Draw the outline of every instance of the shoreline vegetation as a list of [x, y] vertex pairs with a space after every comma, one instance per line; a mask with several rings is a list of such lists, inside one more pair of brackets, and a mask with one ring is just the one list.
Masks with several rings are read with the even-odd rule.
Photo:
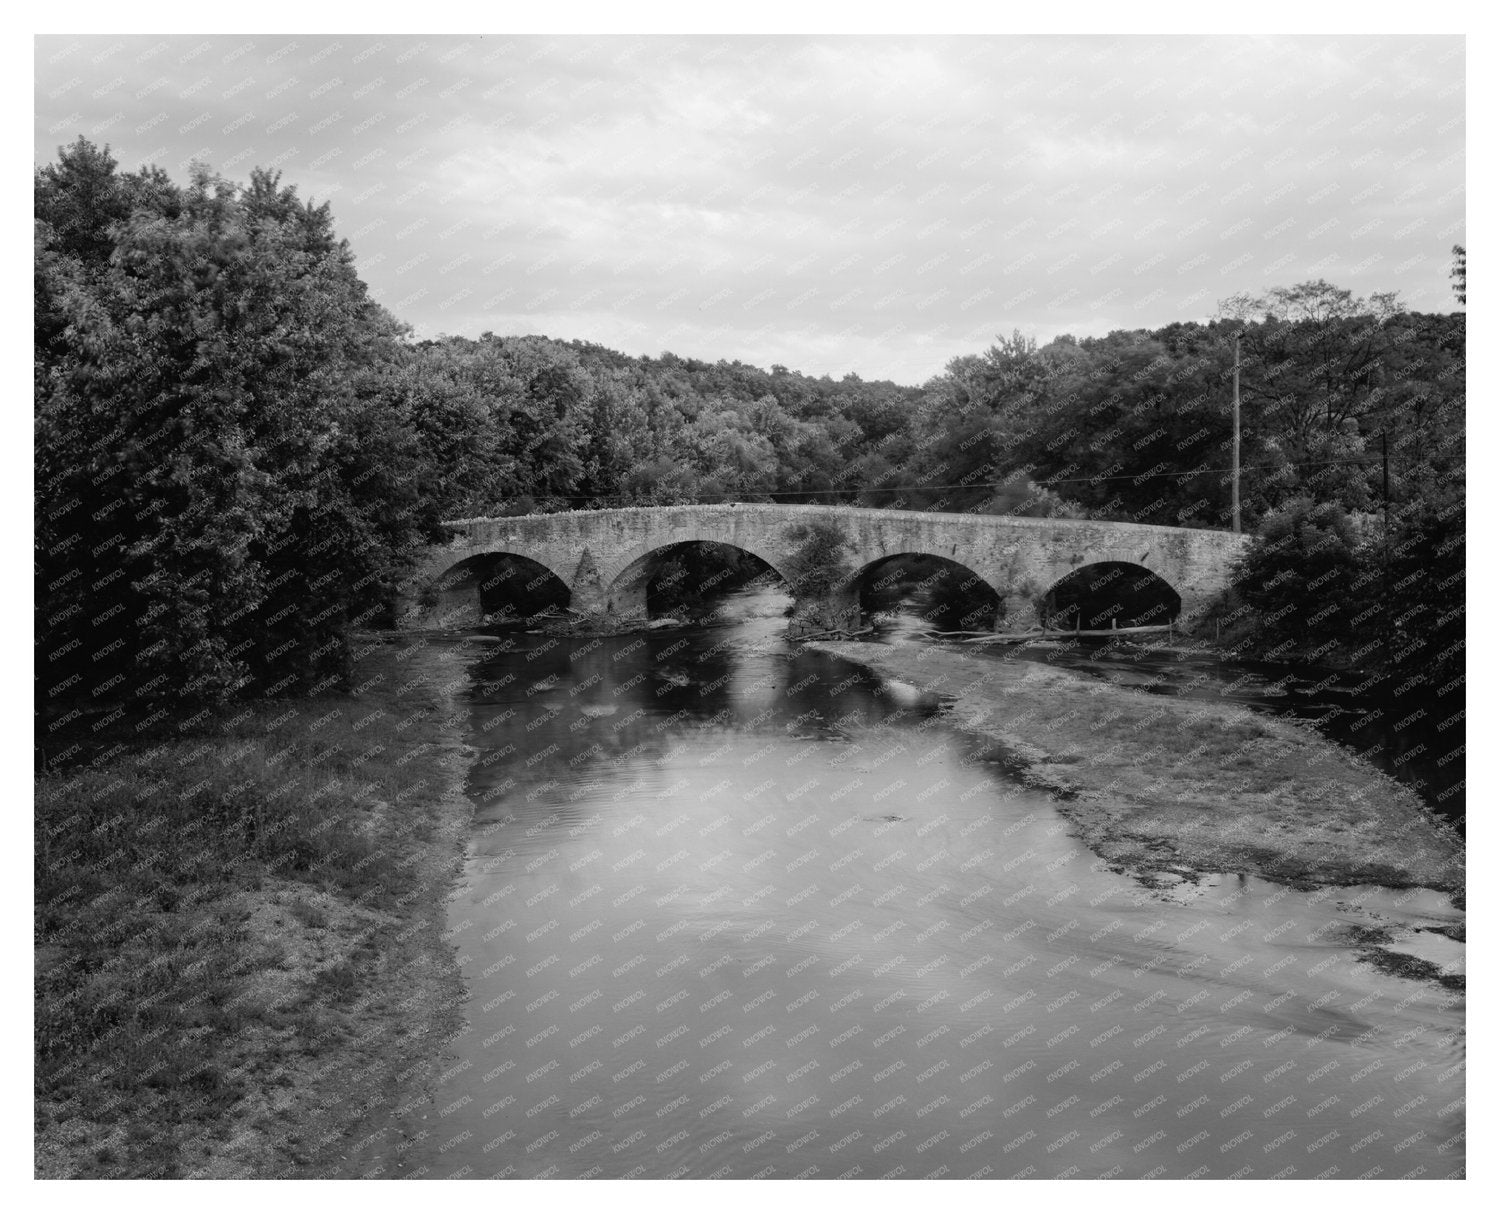
[[473, 817], [464, 791], [466, 714], [454, 695], [466, 679], [463, 663], [449, 647], [400, 636], [368, 645], [352, 694], [263, 703], [205, 722], [194, 733], [122, 748], [105, 761], [36, 777], [36, 1086], [34, 1171], [37, 1178], [243, 1178], [392, 1174], [399, 1170], [401, 1127], [418, 1120], [445, 1049], [461, 1024], [462, 981], [446, 928], [445, 908]]
[[1463, 840], [1424, 806], [1415, 793], [1299, 723], [1269, 719], [1245, 707], [1154, 697], [1044, 665], [981, 658], [939, 647], [823, 640], [807, 644], [889, 678], [950, 698], [950, 723], [991, 746], [984, 755], [1035, 786], [1050, 791], [1082, 840], [1111, 865], [1152, 885], [1195, 879], [1209, 872], [1239, 872], [1297, 886], [1374, 884], [1398, 888], [1421, 886], [1449, 893], [1461, 906], [1464, 886]]

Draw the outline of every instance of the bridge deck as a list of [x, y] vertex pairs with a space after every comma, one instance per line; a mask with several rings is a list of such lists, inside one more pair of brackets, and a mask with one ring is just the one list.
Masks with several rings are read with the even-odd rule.
[[506, 516], [487, 516], [441, 521], [441, 526], [455, 529], [482, 524], [514, 524], [580, 516], [633, 516], [680, 511], [744, 511], [785, 513], [791, 511], [830, 514], [876, 520], [901, 521], [916, 517], [938, 522], [976, 523], [1025, 528], [1055, 528], [1126, 527], [1142, 535], [1170, 535], [1188, 532], [1231, 535], [1225, 528], [1190, 528], [1102, 519], [1037, 518], [1025, 516], [893, 509], [806, 503], [751, 503], [731, 502], [606, 508]]

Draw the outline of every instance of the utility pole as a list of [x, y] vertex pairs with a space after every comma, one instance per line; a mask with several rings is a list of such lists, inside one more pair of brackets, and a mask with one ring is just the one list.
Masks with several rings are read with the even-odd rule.
[[1234, 334], [1232, 474], [1232, 531], [1237, 534], [1241, 532], [1240, 477], [1240, 332]]
[[1389, 464], [1387, 432], [1382, 431], [1383, 493], [1384, 534], [1385, 542], [1388, 549], [1389, 529]]
[[1381, 638], [1385, 654], [1389, 652], [1392, 642], [1390, 622], [1391, 604], [1389, 586], [1389, 465], [1387, 432], [1382, 429], [1382, 473], [1383, 529], [1381, 581]]

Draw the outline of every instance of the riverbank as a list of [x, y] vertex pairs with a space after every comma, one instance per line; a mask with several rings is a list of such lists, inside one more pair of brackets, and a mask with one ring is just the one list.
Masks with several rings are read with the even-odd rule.
[[468, 761], [455, 693], [465, 679], [463, 662], [445, 647], [408, 637], [364, 642], [352, 694], [247, 707], [180, 736], [130, 748], [101, 763], [36, 779], [36, 1051], [35, 1172], [38, 1177], [274, 1177], [393, 1172], [400, 1145], [388, 1127], [424, 1104], [448, 1040], [458, 1031], [463, 990], [443, 911], [472, 821], [462, 782]]
[[1423, 886], [1462, 896], [1464, 875], [1463, 845], [1456, 833], [1439, 822], [1412, 792], [1299, 723], [1268, 719], [1239, 706], [1166, 699], [1040, 665], [980, 657], [926, 644], [897, 646], [824, 641], [809, 646], [857, 663], [883, 676], [949, 697], [951, 722], [991, 746], [981, 757], [1004, 764], [1034, 785], [1049, 789], [1085, 844], [1112, 865], [1152, 884], [1213, 872], [1239, 872], [1301, 886], [1374, 884], [1401, 888]]

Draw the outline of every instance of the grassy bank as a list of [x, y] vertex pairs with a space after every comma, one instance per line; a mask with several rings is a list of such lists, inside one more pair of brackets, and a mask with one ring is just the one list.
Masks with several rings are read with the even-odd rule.
[[455, 697], [463, 667], [438, 647], [371, 642], [351, 695], [257, 705], [87, 766], [36, 779], [35, 958], [36, 1174], [47, 1177], [287, 1176], [328, 1174], [349, 1156], [379, 1162], [381, 1145], [368, 1136], [400, 1106], [420, 1100], [422, 1083], [457, 1024], [461, 990], [451, 947], [443, 940], [443, 908], [470, 820], [461, 785], [465, 763]]
[[1462, 841], [1425, 809], [1414, 793], [1301, 724], [1266, 718], [1246, 708], [1156, 697], [1038, 664], [981, 657], [937, 647], [816, 642], [813, 647], [853, 660], [881, 674], [953, 697], [952, 720], [991, 745], [989, 756], [1058, 794], [1058, 805], [1090, 848], [1123, 870], [1149, 880], [1161, 873], [1241, 872], [1298, 884], [1374, 884], [1462, 891], [1464, 868]]

